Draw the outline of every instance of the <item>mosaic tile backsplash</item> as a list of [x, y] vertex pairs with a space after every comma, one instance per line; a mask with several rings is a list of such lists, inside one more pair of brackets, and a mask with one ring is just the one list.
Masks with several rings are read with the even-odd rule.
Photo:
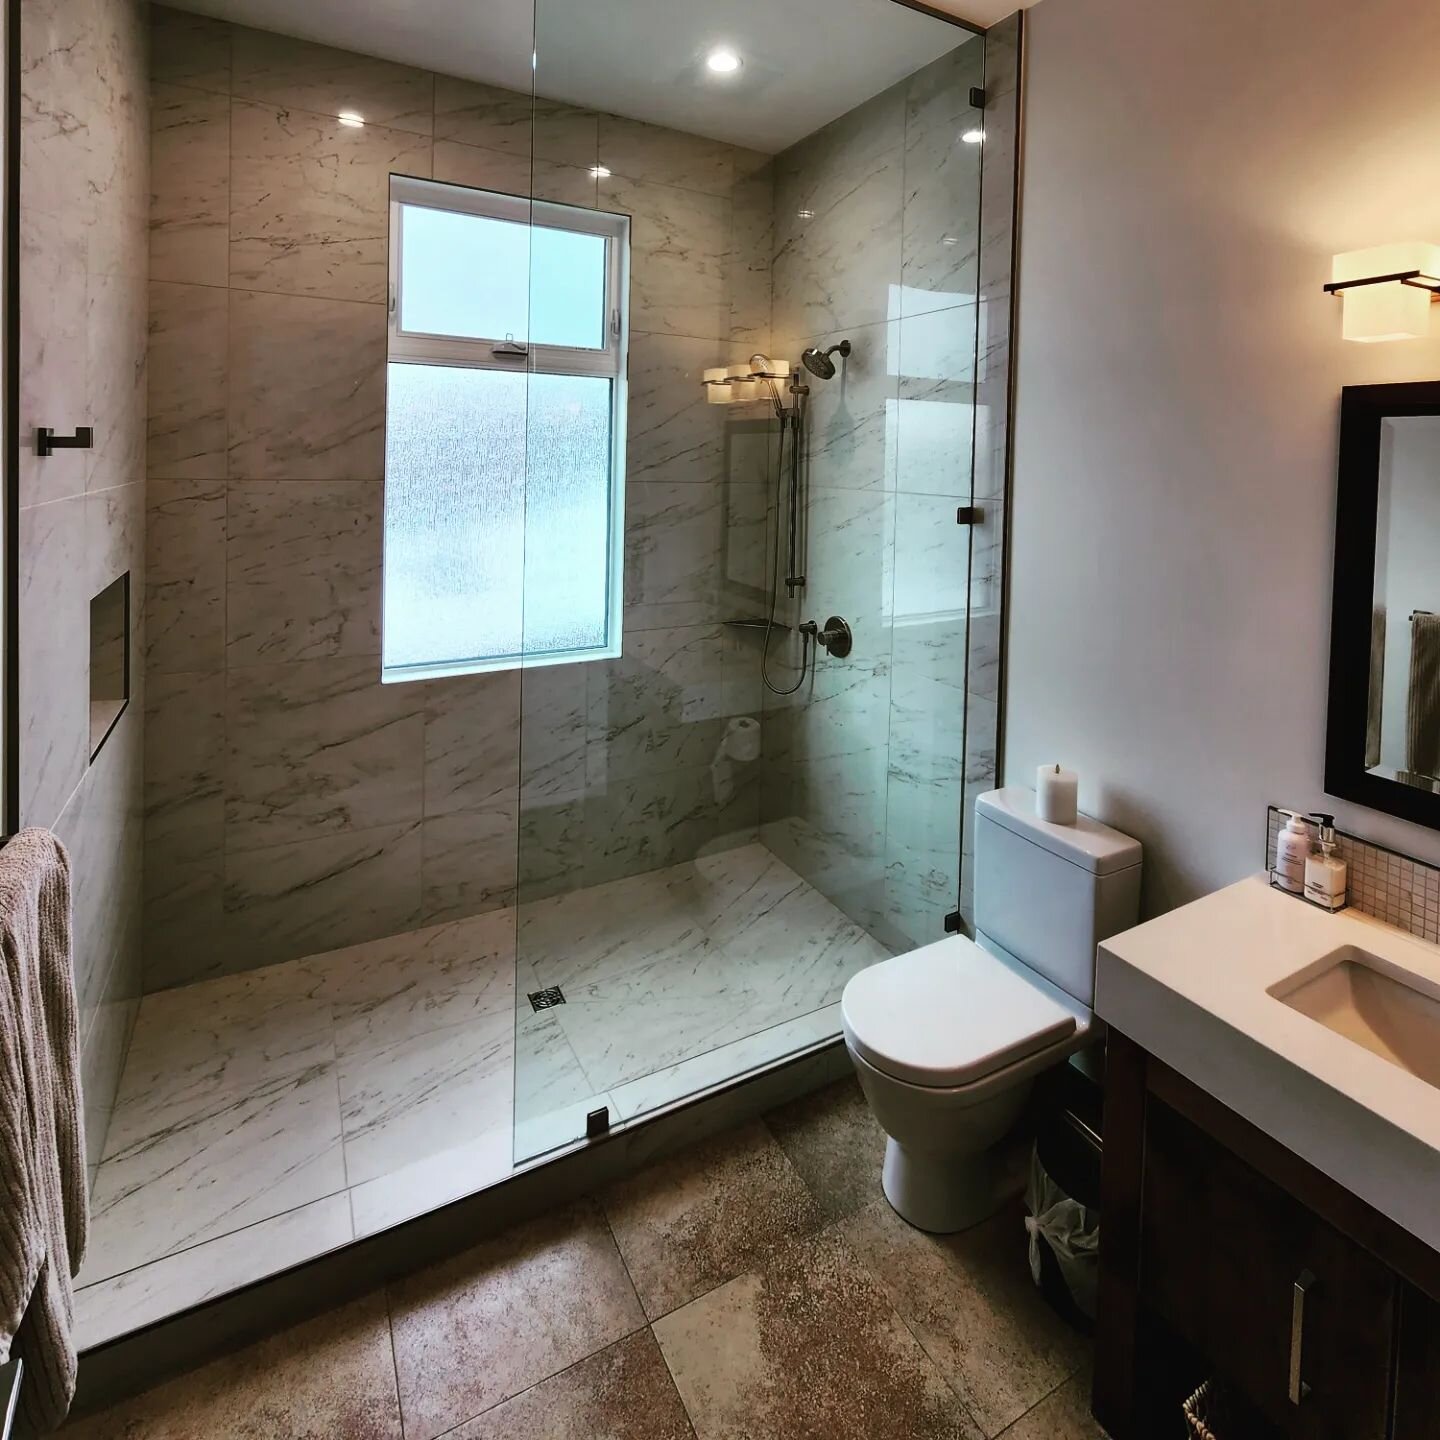
[[[1406, 857], [1337, 829], [1337, 854], [1348, 863], [1349, 907], [1394, 925], [1430, 942], [1440, 944], [1440, 868]], [[1271, 872], [1275, 866], [1277, 838], [1285, 820], [1273, 805], [1267, 811], [1266, 869]]]

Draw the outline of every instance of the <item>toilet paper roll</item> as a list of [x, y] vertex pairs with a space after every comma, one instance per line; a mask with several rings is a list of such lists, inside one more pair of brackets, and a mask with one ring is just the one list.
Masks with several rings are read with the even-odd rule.
[[759, 758], [761, 751], [761, 729], [759, 721], [750, 717], [736, 717], [727, 724], [722, 745], [722, 752], [735, 761], [750, 762]]

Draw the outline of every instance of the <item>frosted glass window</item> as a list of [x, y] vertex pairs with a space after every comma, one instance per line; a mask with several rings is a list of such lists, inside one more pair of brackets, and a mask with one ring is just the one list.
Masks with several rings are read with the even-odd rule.
[[605, 377], [542, 375], [398, 363], [389, 367], [384, 566], [384, 664], [387, 669], [521, 658], [531, 653], [578, 652], [606, 646], [612, 528], [610, 497], [612, 382]]
[[411, 204], [401, 205], [401, 329], [416, 334], [525, 342], [554, 346], [599, 349], [605, 345], [606, 237]]
[[386, 680], [614, 656], [619, 647], [623, 513], [624, 303], [629, 222], [623, 217], [397, 176], [392, 182], [392, 287], [384, 532], [383, 673]]

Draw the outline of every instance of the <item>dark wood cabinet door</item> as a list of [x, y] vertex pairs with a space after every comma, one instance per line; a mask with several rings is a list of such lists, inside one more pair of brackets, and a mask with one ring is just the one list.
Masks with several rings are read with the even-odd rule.
[[1393, 1440], [1435, 1440], [1440, 1434], [1440, 1305], [1413, 1287], [1405, 1285], [1401, 1299], [1394, 1419], [1392, 1433]]
[[1167, 1107], [1152, 1103], [1148, 1117], [1142, 1212], [1141, 1294], [1210, 1359], [1220, 1375], [1239, 1388], [1266, 1418], [1294, 1440], [1386, 1440], [1398, 1284], [1388, 1268]]

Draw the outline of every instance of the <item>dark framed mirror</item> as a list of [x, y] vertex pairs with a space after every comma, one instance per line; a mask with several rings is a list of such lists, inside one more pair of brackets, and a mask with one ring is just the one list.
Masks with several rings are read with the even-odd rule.
[[1440, 382], [1347, 387], [1342, 394], [1325, 786], [1328, 794], [1440, 829]]

